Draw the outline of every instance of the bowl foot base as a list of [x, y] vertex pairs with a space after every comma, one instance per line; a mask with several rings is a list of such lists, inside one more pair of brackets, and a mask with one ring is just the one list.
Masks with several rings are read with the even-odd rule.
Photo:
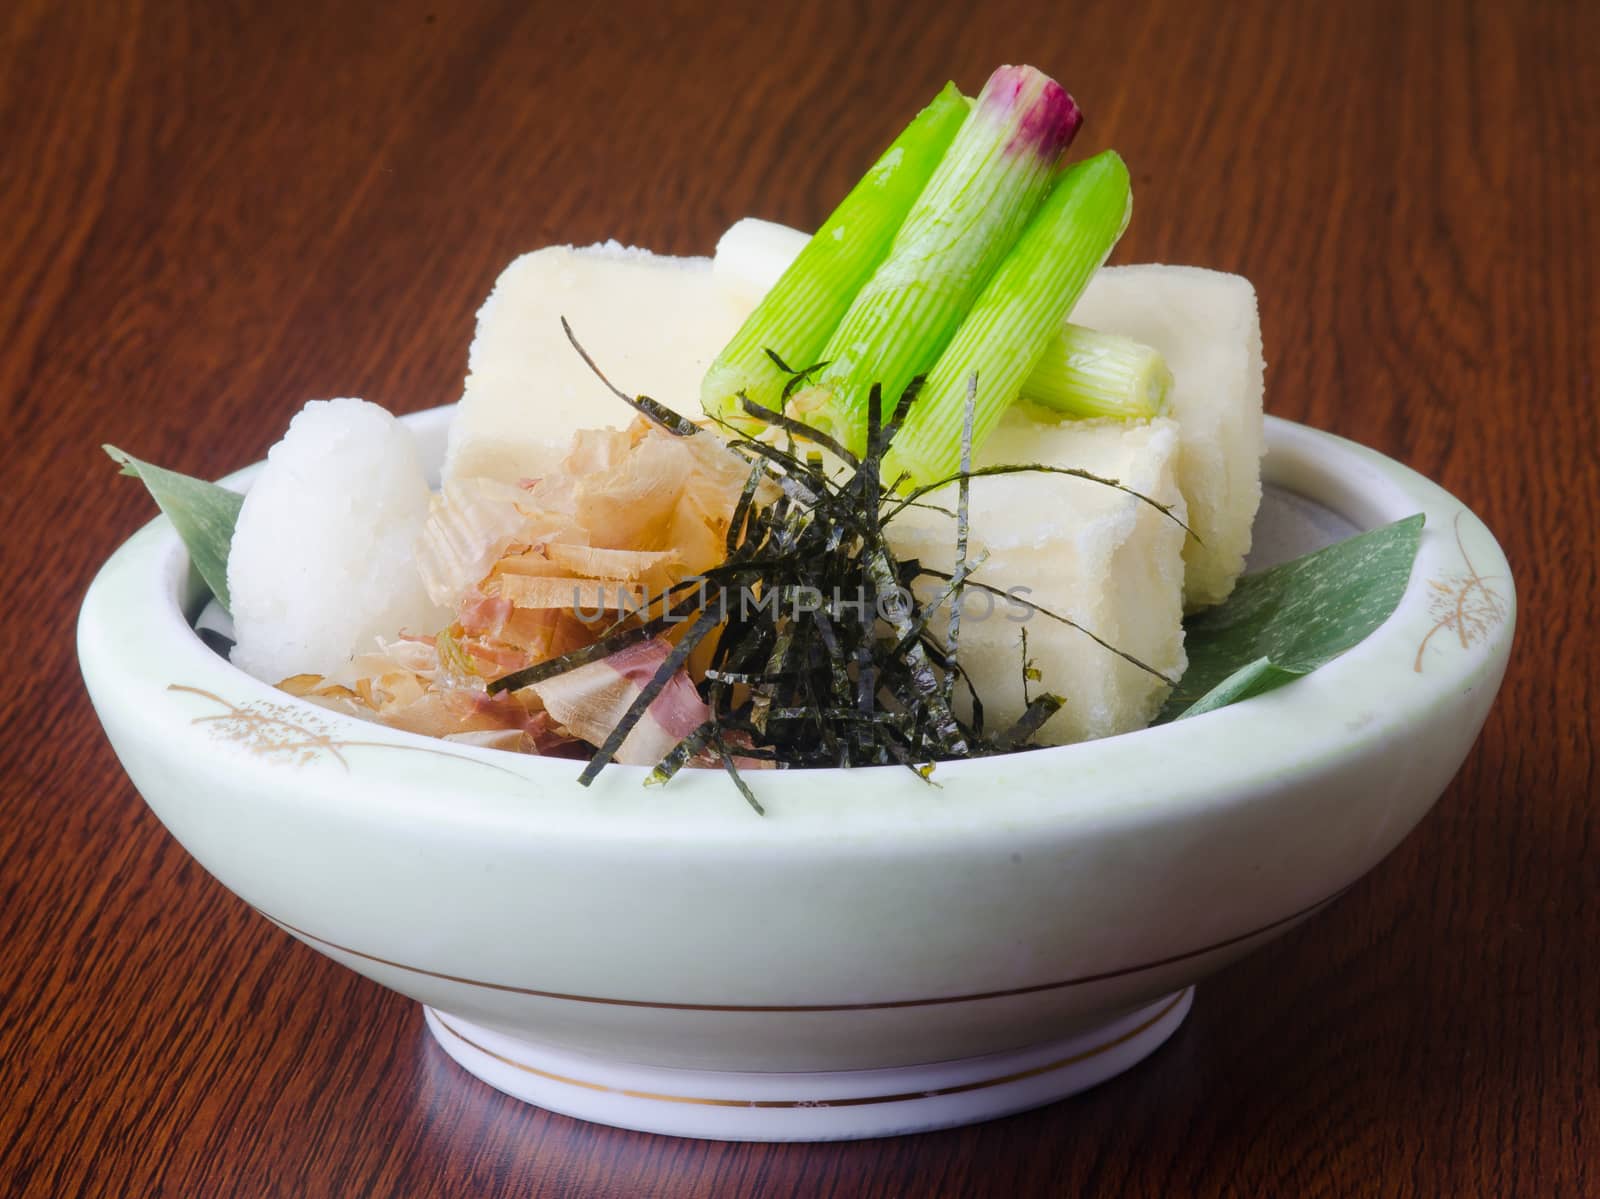
[[761, 1073], [666, 1068], [614, 1061], [514, 1039], [425, 1006], [427, 1027], [446, 1053], [470, 1073], [504, 1093], [558, 1113], [603, 1124], [669, 1135], [739, 1141], [819, 1141], [899, 1135], [974, 1123], [1041, 1106], [1087, 1089], [1130, 1068], [1160, 1047], [1185, 1019], [1192, 1001], [1192, 986], [1076, 1037], [987, 1056], [921, 1065], [856, 1071]]

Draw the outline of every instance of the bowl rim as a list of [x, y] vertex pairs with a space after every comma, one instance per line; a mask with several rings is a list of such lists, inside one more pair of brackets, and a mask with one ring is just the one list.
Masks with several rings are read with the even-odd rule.
[[[1100, 740], [938, 765], [933, 789], [899, 766], [757, 772], [750, 778], [769, 815], [757, 819], [718, 770], [685, 771], [665, 787], [643, 787], [648, 767], [611, 765], [587, 791], [576, 784], [577, 762], [441, 742], [320, 708], [249, 676], [211, 651], [194, 632], [182, 607], [195, 590], [183, 544], [165, 517], [156, 517], [115, 551], [86, 591], [78, 626], [80, 665], [101, 720], [169, 763], [210, 758], [211, 767], [287, 801], [366, 805], [378, 820], [400, 815], [446, 828], [483, 827], [502, 835], [665, 839], [696, 838], [815, 840], [877, 852], [887, 833], [902, 840], [1038, 825], [1149, 822], [1269, 795], [1290, 779], [1309, 777], [1347, 756], [1416, 732], [1466, 690], [1500, 678], [1514, 630], [1516, 602], [1509, 565], [1490, 531], [1460, 500], [1401, 463], [1336, 435], [1268, 416], [1263, 479], [1305, 496], [1368, 528], [1422, 511], [1426, 521], [1411, 578], [1395, 612], [1361, 644], [1296, 684], [1206, 715]], [[268, 748], [236, 734], [256, 718], [304, 724], [301, 751]], [[439, 449], [453, 405], [400, 418]], [[1459, 608], [1469, 600], [1492, 605], [1492, 618], [1469, 639]], [[256, 463], [221, 480], [242, 490], [263, 464]], [[1456, 595], [1456, 627], [1440, 601]], [[359, 755], [323, 752], [328, 746], [362, 747]]]

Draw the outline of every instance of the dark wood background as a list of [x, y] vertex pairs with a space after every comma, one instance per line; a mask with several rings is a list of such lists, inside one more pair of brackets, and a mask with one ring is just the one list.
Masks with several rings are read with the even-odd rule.
[[[705, 6], [658, 3], [251, 3], [22, 0], [0, 10], [0, 524], [6, 593], [0, 799], [0, 1192], [22, 1195], [959, 1195], [1600, 1195], [1600, 881], [1596, 775], [1597, 269], [1600, 252], [1600, 7], [1585, 0], [1152, 3]], [[74, 608], [95, 568], [152, 510], [95, 448], [103, 441], [212, 478], [260, 456], [305, 398], [360, 394], [405, 412], [456, 398], [476, 307], [512, 255], [543, 244], [615, 237], [664, 251], [706, 253], [729, 222], [751, 213], [809, 226], [947, 76], [972, 91], [1004, 61], [1033, 61], [1067, 83], [1088, 113], [1080, 150], [1116, 145], [1134, 171], [1138, 209], [1118, 259], [1197, 263], [1249, 275], [1260, 291], [1272, 412], [1355, 438], [1410, 463], [1471, 503], [1499, 535], [1515, 567], [1522, 615], [1509, 679], [1478, 746], [1424, 825], [1332, 910], [1202, 986], [1187, 1026], [1146, 1065], [1082, 1097], [988, 1125], [891, 1141], [773, 1148], [678, 1141], [588, 1126], [509, 1101], [458, 1071], [426, 1037], [418, 1009], [290, 941], [208, 878], [144, 809], [97, 728], [73, 661]]]

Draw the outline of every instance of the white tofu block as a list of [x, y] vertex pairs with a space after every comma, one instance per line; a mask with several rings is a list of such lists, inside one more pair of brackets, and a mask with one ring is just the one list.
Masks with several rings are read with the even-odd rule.
[[1230, 594], [1251, 546], [1252, 526], [1261, 499], [1260, 460], [1264, 450], [1262, 340], [1255, 292], [1248, 280], [1240, 276], [1186, 266], [1140, 265], [1102, 269], [1093, 277], [1070, 318], [1077, 324], [1130, 337], [1162, 352], [1172, 373], [1171, 414], [1182, 430], [1177, 475], [1196, 535], [1184, 546], [1186, 605], [1191, 609], [1215, 604]]
[[660, 256], [610, 242], [591, 247], [550, 247], [521, 256], [508, 266], [480, 311], [463, 398], [449, 432], [444, 479], [480, 476], [511, 482], [543, 474], [559, 462], [578, 428], [625, 427], [636, 415], [593, 374], [570, 345], [559, 322], [565, 315], [579, 340], [614, 384], [631, 395], [645, 393], [691, 418], [699, 416], [699, 383], [708, 367], [756, 303], [714, 279], [709, 259]]
[[[1260, 458], [1264, 450], [1262, 341], [1254, 289], [1244, 277], [1197, 268], [1151, 264], [1101, 269], [1092, 279], [1070, 318], [1075, 323], [1133, 338], [1161, 352], [1174, 376], [1170, 414], [1180, 425], [1182, 448], [1177, 470], [1192, 526], [1200, 537], [1185, 546], [1185, 602], [1190, 609], [1216, 604], [1231, 592], [1251, 545], [1251, 530], [1260, 499]], [[714, 270], [727, 286], [757, 302], [804, 246], [808, 235], [780, 224], [747, 217], [733, 225], [718, 242]]]
[[730, 227], [718, 241], [713, 260], [713, 272], [725, 286], [743, 295], [754, 305], [767, 293], [810, 240], [811, 236], [789, 226], [757, 218], [743, 218]]
[[[990, 555], [973, 577], [999, 588], [1028, 587], [1026, 599], [1069, 619], [1173, 679], [1186, 667], [1182, 633], [1183, 529], [1138, 498], [1096, 483], [1069, 477], [1029, 473], [976, 479], [971, 483], [969, 553]], [[1030, 694], [1048, 690], [1066, 698], [1065, 706], [1043, 726], [1039, 740], [1056, 745], [1130, 731], [1147, 726], [1167, 694], [1166, 684], [1073, 628], [996, 598], [991, 612], [983, 596], [970, 590], [964, 600], [959, 651], [984, 706], [986, 728], [999, 731], [1024, 711], [1021, 630], [1027, 629], [1027, 653], [1042, 674]], [[1062, 421], [1025, 403], [1012, 407], [977, 455], [977, 464], [1038, 463], [1084, 469], [1119, 481], [1185, 515], [1176, 479], [1180, 432], [1175, 422]], [[955, 523], [948, 515], [911, 508], [890, 523], [890, 541], [898, 554], [949, 572], [954, 561]], [[929, 499], [953, 511], [957, 492], [952, 485]]]

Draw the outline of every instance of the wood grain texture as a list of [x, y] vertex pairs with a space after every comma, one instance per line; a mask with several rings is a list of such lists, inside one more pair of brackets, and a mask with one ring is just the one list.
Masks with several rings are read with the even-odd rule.
[[[1600, 258], [1600, 7], [1582, 0], [1352, 0], [1348, 3], [922, 3], [909, 18], [885, 4], [436, 4], [424, 0], [298, 5], [23, 0], [0, 8], [0, 392], [6, 432], [0, 518], [7, 600], [0, 861], [0, 1191], [9, 1194], [727, 1196], [1057, 1195], [1600, 1195], [1600, 841], [1596, 813], [1596, 529], [1600, 524], [1597, 262]], [[76, 674], [74, 608], [95, 568], [150, 509], [98, 452], [101, 441], [212, 478], [260, 456], [305, 398], [356, 394], [408, 412], [457, 397], [474, 312], [502, 264], [532, 246], [613, 237], [671, 252], [708, 252], [722, 228], [745, 213], [813, 225], [904, 119], [949, 76], [971, 90], [1001, 61], [1034, 61], [1068, 83], [1089, 115], [1080, 150], [1116, 145], [1134, 170], [1138, 210], [1117, 258], [1193, 263], [1246, 273], [1260, 289], [1272, 412], [1355, 438], [1411, 464], [1472, 503], [1504, 542], [1520, 583], [1521, 625], [1506, 688], [1465, 768], [1419, 830], [1331, 911], [1203, 985], [1190, 1021], [1162, 1052], [1122, 1079], [1041, 1111], [950, 1133], [828, 1147], [709, 1145], [590, 1127], [504, 1099], [455, 1069], [425, 1036], [418, 1009], [290, 941], [206, 876], [146, 811], [105, 744]]]

